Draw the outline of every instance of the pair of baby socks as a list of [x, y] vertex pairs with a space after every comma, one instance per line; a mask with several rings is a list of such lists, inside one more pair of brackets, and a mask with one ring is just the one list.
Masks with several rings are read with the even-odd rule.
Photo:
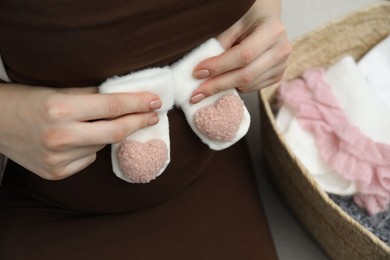
[[100, 93], [136, 92], [147, 91], [159, 96], [163, 104], [156, 112], [160, 120], [158, 124], [141, 129], [133, 133], [120, 143], [112, 144], [112, 159], [113, 171], [119, 178], [132, 183], [147, 183], [154, 179], [162, 173], [170, 162], [170, 148], [169, 125], [167, 113], [174, 105], [181, 108], [185, 115], [188, 123], [199, 138], [213, 150], [222, 150], [232, 145], [242, 138], [248, 131], [250, 123], [250, 116], [243, 102], [235, 89], [229, 89], [210, 96], [195, 104], [190, 103], [190, 98], [193, 92], [204, 80], [198, 80], [193, 77], [193, 70], [198, 63], [207, 58], [221, 54], [225, 50], [214, 37], [198, 47], [173, 65], [168, 67], [147, 69], [124, 76], [110, 78], [99, 87]]

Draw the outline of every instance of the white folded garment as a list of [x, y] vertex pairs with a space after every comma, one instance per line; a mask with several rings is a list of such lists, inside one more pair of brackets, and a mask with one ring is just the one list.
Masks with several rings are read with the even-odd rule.
[[383, 100], [376, 94], [372, 87], [367, 81], [361, 73], [355, 60], [352, 57], [348, 56], [328, 68], [326, 72], [326, 79], [331, 87], [334, 94], [339, 101], [340, 105], [349, 121], [361, 130], [363, 134], [375, 141], [387, 144], [390, 144], [390, 107], [384, 104]]
[[343, 195], [352, 195], [357, 192], [357, 188], [356, 184], [343, 178], [339, 173], [326, 163], [322, 159], [318, 150], [315, 139], [312, 134], [303, 129], [291, 110], [284, 104], [279, 111], [276, 119], [276, 123], [283, 136], [291, 150], [324, 191], [334, 194]]
[[378, 96], [386, 105], [390, 107], [390, 35], [376, 45], [366, 53], [366, 55], [362, 57], [358, 63], [358, 67], [362, 74], [366, 79], [370, 86], [374, 89]]

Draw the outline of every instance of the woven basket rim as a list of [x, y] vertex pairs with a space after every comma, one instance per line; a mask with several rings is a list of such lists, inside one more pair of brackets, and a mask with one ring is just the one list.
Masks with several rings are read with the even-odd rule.
[[[260, 98], [271, 125], [277, 136], [290, 156], [295, 161], [305, 178], [319, 194], [324, 201], [338, 214], [345, 219], [368, 238], [385, 252], [390, 255], [390, 247], [370, 231], [363, 226], [340, 207], [337, 205], [319, 185], [295, 155], [285, 140], [282, 134], [276, 125], [276, 120], [271, 108], [270, 103], [279, 85], [274, 85], [260, 90], [259, 92]], [[358, 15], [363, 15], [369, 12], [371, 12], [383, 7], [390, 8], [390, 1], [383, 1], [378, 3], [372, 4], [362, 9], [352, 12], [327, 23], [317, 28], [316, 29], [301, 36], [292, 42], [294, 50], [294, 46], [301, 44], [311, 37], [319, 34], [331, 27], [342, 24]]]

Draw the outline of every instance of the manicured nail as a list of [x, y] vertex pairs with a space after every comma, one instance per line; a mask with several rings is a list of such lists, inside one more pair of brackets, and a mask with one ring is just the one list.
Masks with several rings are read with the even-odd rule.
[[159, 119], [157, 115], [154, 115], [154, 116], [150, 118], [149, 123], [149, 125], [154, 125], [158, 123], [159, 121]]
[[191, 97], [190, 101], [194, 104], [199, 102], [205, 98], [206, 96], [204, 94], [200, 93], [198, 94], [194, 95], [196, 96]]
[[204, 79], [210, 76], [210, 74], [209, 70], [203, 69], [199, 70], [198, 70], [193, 73], [194, 77], [198, 79]]
[[150, 102], [150, 109], [154, 110], [157, 109], [161, 108], [162, 104], [162, 101], [160, 99], [156, 99]]

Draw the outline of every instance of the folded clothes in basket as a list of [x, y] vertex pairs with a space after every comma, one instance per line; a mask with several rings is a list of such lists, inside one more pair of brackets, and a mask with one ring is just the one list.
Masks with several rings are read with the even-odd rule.
[[[303, 73], [302, 77], [283, 84], [279, 89], [284, 105], [280, 108], [277, 118], [277, 124], [290, 147], [321, 187], [327, 192], [340, 195], [353, 195], [355, 203], [366, 210], [369, 214], [373, 215], [388, 209], [390, 200], [390, 119], [389, 115], [390, 109], [383, 101], [384, 97], [379, 99], [377, 93], [382, 93], [379, 87], [374, 88], [370, 86], [352, 57], [344, 57], [343, 59], [328, 68], [313, 68]], [[373, 75], [372, 71], [367, 74]]]

